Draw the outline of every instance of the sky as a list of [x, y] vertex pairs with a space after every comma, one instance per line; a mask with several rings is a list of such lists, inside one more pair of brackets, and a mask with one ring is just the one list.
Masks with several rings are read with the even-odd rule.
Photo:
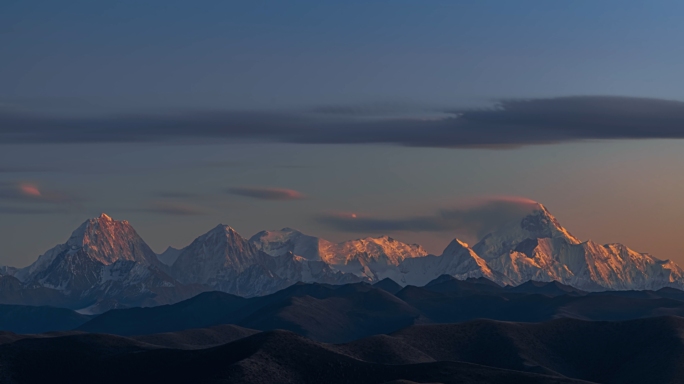
[[527, 199], [543, 203], [577, 238], [605, 243], [621, 242], [636, 250], [684, 263], [684, 247], [678, 237], [684, 217], [684, 89], [681, 77], [684, 3], [677, 1], [343, 1], [196, 1], [2, 1], [0, 10], [0, 265], [26, 266], [50, 247], [63, 242], [81, 222], [102, 212], [131, 223], [157, 253], [169, 246], [182, 247], [220, 222], [248, 237], [262, 229], [294, 228], [335, 241], [387, 234], [439, 254], [454, 236], [474, 243], [488, 227], [487, 217], [504, 217]]

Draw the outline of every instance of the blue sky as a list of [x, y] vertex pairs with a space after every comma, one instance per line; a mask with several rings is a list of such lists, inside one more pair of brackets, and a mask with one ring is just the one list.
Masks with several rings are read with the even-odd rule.
[[[209, 1], [191, 2], [169, 1], [3, 1], [0, 7], [0, 112], [15, 116], [105, 119], [109, 117], [218, 111], [287, 112], [327, 108], [418, 113], [489, 106], [497, 100], [603, 95], [639, 97], [684, 101], [680, 72], [684, 64], [684, 50], [678, 48], [684, 36], [684, 3], [677, 1], [513, 1], [291, 1]], [[584, 137], [566, 142], [505, 149], [410, 147], [387, 144], [312, 144], [230, 140], [209, 144], [191, 138], [168, 144], [157, 142], [0, 142], [0, 186], [35, 185], [55, 197], [39, 206], [58, 207], [51, 213], [26, 213], [33, 203], [8, 194], [0, 207], [8, 208], [0, 216], [0, 239], [4, 246], [0, 264], [25, 265], [49, 247], [65, 240], [78, 223], [105, 210], [117, 219], [128, 219], [158, 252], [168, 245], [182, 246], [221, 221], [248, 236], [261, 229], [289, 226], [336, 240], [364, 236], [324, 226], [315, 217], [330, 212], [358, 212], [376, 216], [419, 215], [475, 196], [521, 196], [542, 202], [577, 236], [603, 242], [620, 242], [660, 257], [684, 261], [684, 250], [675, 235], [684, 215], [680, 196], [684, 196], [684, 153], [681, 140], [597, 140]], [[226, 192], [243, 186], [297, 190], [308, 198], [293, 200], [258, 200]], [[470, 235], [446, 232], [401, 232], [394, 237], [422, 243], [432, 252], [439, 252], [452, 237]], [[198, 214], [171, 214], [170, 204]], [[57, 127], [58, 136], [69, 130]]]
[[681, 99], [684, 95], [676, 80], [684, 54], [677, 46], [684, 31], [679, 19], [684, 4], [676, 1], [584, 1], [562, 2], [526, 1], [435, 1], [253, 2], [231, 1], [123, 1], [106, 3], [85, 1], [9, 1], [0, 6], [1, 41], [5, 57], [0, 66], [3, 99], [30, 104], [59, 104], [88, 110], [91, 104], [105, 109], [160, 108], [237, 108], [306, 107], [324, 103], [405, 102], [454, 106], [504, 97], [527, 97], [600, 94]]

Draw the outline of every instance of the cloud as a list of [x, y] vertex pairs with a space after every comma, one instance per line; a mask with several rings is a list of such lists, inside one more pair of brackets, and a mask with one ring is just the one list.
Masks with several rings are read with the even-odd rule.
[[236, 187], [228, 190], [229, 193], [236, 195], [265, 200], [297, 200], [306, 198], [303, 194], [297, 191], [289, 189], [277, 188], [253, 187]]
[[369, 217], [354, 213], [323, 214], [317, 217], [316, 221], [333, 229], [346, 232], [361, 233], [414, 232], [457, 232], [479, 238], [493, 231], [503, 224], [520, 219], [539, 207], [539, 203], [529, 199], [514, 197], [489, 197], [469, 201], [456, 207], [440, 209], [432, 215], [390, 218]]
[[77, 118], [73, 117], [47, 117], [43, 114], [8, 112], [0, 112], [0, 143], [150, 142], [217, 141], [251, 140], [268, 142], [349, 144], [380, 143], [427, 147], [481, 147], [504, 148], [528, 145], [586, 140], [611, 139], [684, 138], [684, 102], [658, 99], [606, 96], [576, 96], [552, 98], [500, 100], [492, 108], [470, 109], [453, 108], [405, 110], [403, 114], [396, 111], [401, 108], [349, 108], [330, 106], [299, 112], [200, 112]]
[[150, 203], [149, 207], [135, 209], [131, 211], [153, 213], [169, 215], [183, 216], [202, 215], [207, 214], [204, 210], [198, 207], [191, 205], [172, 202], [157, 201]]
[[29, 183], [0, 183], [0, 200], [10, 201], [24, 203], [40, 203], [63, 204], [76, 203], [79, 199], [62, 192], [40, 188], [37, 185]]

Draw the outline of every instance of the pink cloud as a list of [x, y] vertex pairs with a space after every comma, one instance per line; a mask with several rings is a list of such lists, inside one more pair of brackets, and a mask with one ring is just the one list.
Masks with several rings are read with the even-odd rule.
[[41, 191], [34, 185], [28, 184], [19, 184], [19, 189], [24, 195], [29, 196], [33, 196], [38, 197], [42, 195]]

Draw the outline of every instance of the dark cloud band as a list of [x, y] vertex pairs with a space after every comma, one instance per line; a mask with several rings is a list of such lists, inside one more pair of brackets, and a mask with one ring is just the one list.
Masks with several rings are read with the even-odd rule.
[[503, 224], [520, 219], [535, 209], [539, 209], [539, 204], [528, 199], [510, 198], [488, 198], [473, 204], [456, 208], [448, 208], [440, 209], [434, 215], [394, 218], [381, 218], [365, 217], [354, 214], [328, 214], [319, 216], [315, 219], [320, 223], [336, 230], [355, 233], [380, 233], [404, 231], [409, 232], [458, 232], [479, 238], [493, 231]]
[[303, 194], [297, 191], [289, 189], [279, 188], [248, 187], [247, 187], [236, 187], [228, 190], [229, 193], [236, 195], [258, 199], [267, 200], [298, 200], [304, 198]]
[[517, 100], [502, 100], [492, 108], [460, 110], [439, 110], [428, 116], [423, 115], [370, 117], [366, 111], [349, 113], [345, 108], [315, 109], [306, 113], [226, 112], [123, 116], [103, 118], [64, 118], [0, 113], [0, 143], [145, 142], [176, 141], [254, 140], [271, 142], [351, 144], [358, 143], [384, 143], [411, 146], [436, 147], [513, 147], [536, 144], [598, 139], [684, 138], [684, 102], [656, 99], [600, 96], [578, 96], [541, 99]]

